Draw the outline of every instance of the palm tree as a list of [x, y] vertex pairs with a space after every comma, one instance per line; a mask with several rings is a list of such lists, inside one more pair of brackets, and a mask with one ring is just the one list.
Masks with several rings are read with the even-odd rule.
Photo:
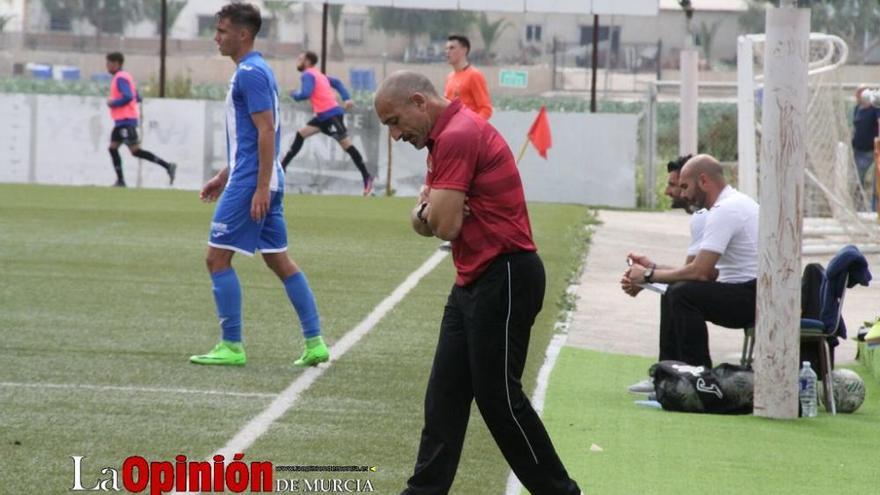
[[[143, 4], [144, 16], [155, 24], [156, 28], [155, 34], [158, 35], [161, 33], [161, 1], [145, 1]], [[186, 5], [188, 0], [167, 0], [167, 6], [166, 29], [170, 34], [171, 29], [182, 11]]]
[[329, 18], [333, 28], [333, 39], [330, 48], [329, 57], [334, 60], [339, 61], [344, 60], [344, 54], [342, 46], [339, 40], [339, 26], [343, 5], [339, 4], [334, 4], [329, 6]]
[[15, 16], [11, 14], [3, 14], [1, 15], [0, 16], [0, 32], [3, 32], [7, 23]]
[[291, 0], [264, 0], [264, 6], [271, 14], [272, 24], [270, 36], [272, 40], [276, 41], [280, 39], [280, 33], [279, 14], [282, 14], [285, 19], [286, 19], [291, 15], [290, 8], [294, 2]]
[[493, 22], [489, 22], [485, 12], [481, 12], [477, 22], [477, 25], [484, 44], [484, 54], [486, 62], [490, 62], [494, 57], [492, 50], [493, 45], [497, 42], [499, 37], [510, 24], [506, 19], [500, 18]]
[[704, 20], [700, 25], [700, 45], [707, 63], [711, 68], [712, 56], [712, 46], [719, 28], [721, 24], [721, 20], [715, 21], [710, 27]]

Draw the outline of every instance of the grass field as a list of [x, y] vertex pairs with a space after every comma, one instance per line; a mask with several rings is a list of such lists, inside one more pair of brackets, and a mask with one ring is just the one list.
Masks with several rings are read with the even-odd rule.
[[[210, 349], [219, 333], [203, 256], [212, 205], [199, 204], [193, 192], [0, 185], [0, 350], [0, 494], [68, 494], [73, 482], [73, 456], [83, 456], [83, 485], [94, 486], [104, 467], [118, 468], [131, 455], [171, 462], [177, 454], [199, 461], [214, 453], [303, 372], [291, 365], [300, 350], [301, 336], [281, 285], [258, 259], [235, 258], [244, 293], [244, 332], [250, 363], [241, 369], [190, 366], [187, 356]], [[880, 486], [880, 471], [874, 468], [880, 436], [880, 388], [864, 367], [856, 368], [868, 384], [868, 400], [856, 414], [785, 422], [752, 417], [680, 414], [638, 407], [623, 389], [652, 363], [650, 359], [606, 354], [564, 347], [552, 375], [544, 413], [546, 425], [567, 468], [588, 494], [874, 494]], [[245, 461], [269, 461], [276, 465], [376, 465], [374, 473], [275, 473], [275, 479], [347, 477], [371, 480], [375, 493], [397, 494], [412, 469], [421, 425], [422, 401], [443, 304], [454, 276], [449, 258], [417, 285], [375, 328], [313, 383], [297, 403], [246, 451]], [[293, 256], [311, 279], [329, 342], [337, 342], [435, 251], [438, 241], [412, 235], [406, 222], [411, 199], [288, 196], [286, 204]], [[533, 226], [548, 275], [547, 301], [535, 327], [524, 385], [530, 391], [561, 308], [570, 305], [563, 293], [588, 241], [582, 225], [591, 219], [582, 207], [536, 204], [530, 207]], [[503, 494], [508, 468], [474, 408], [462, 460], [452, 494]]]
[[[0, 369], [0, 493], [23, 494], [67, 493], [73, 482], [73, 456], [83, 456], [83, 485], [93, 485], [103, 467], [119, 468], [126, 457], [137, 454], [151, 460], [172, 461], [177, 454], [199, 461], [226, 444], [232, 436], [301, 373], [291, 365], [301, 349], [301, 335], [282, 287], [259, 259], [235, 258], [244, 296], [244, 333], [249, 365], [235, 369], [191, 366], [188, 355], [207, 351], [216, 341], [218, 333], [213, 300], [203, 259], [212, 205], [202, 205], [193, 192], [0, 185], [0, 333], [3, 362]], [[377, 472], [367, 474], [377, 493], [398, 493], [414, 463], [421, 422], [422, 401], [442, 308], [454, 275], [448, 259], [429, 275], [343, 358], [333, 364], [304, 394], [299, 402], [248, 449], [245, 461], [269, 460], [275, 464], [377, 465]], [[332, 344], [353, 327], [435, 251], [438, 242], [413, 235], [406, 221], [411, 199], [290, 196], [285, 201], [292, 255], [308, 275], [317, 298], [327, 339]], [[524, 385], [531, 391], [572, 270], [576, 267], [586, 240], [582, 228], [588, 213], [581, 207], [537, 204], [530, 207], [533, 227], [548, 274], [547, 302], [534, 330]], [[501, 493], [508, 469], [475, 410], [453, 494]]]
[[[856, 413], [831, 416], [821, 409], [818, 418], [783, 421], [747, 416], [674, 413], [634, 405], [638, 397], [624, 392], [634, 376], [644, 376], [653, 359], [615, 355], [564, 347], [554, 369], [544, 411], [545, 423], [571, 475], [591, 494], [679, 494], [684, 495], [727, 494], [840, 495], [880, 493], [880, 472], [877, 468], [877, 448], [880, 443], [880, 387], [864, 366], [853, 368], [864, 378], [867, 388], [867, 400]], [[602, 451], [590, 450], [594, 444]]]

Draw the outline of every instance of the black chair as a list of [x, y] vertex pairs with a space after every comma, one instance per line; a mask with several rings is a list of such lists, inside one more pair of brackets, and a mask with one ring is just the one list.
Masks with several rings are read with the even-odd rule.
[[[819, 357], [819, 371], [818, 375], [822, 378], [827, 411], [836, 414], [836, 408], [833, 398], [833, 389], [831, 373], [833, 366], [829, 340], [836, 337], [840, 331], [842, 319], [841, 314], [845, 294], [849, 283], [867, 285], [871, 278], [864, 256], [853, 246], [846, 246], [837, 253], [828, 264], [829, 269], [833, 266], [840, 267], [842, 263], [847, 263], [846, 269], [838, 272], [838, 277], [842, 277], [842, 285], [833, 285], [827, 280], [822, 284], [821, 295], [821, 319], [800, 318], [800, 340], [802, 345], [816, 345]], [[744, 329], [744, 338], [741, 364], [750, 368], [753, 362], [753, 354], [755, 342], [755, 327], [753, 325]], [[835, 286], [840, 294], [832, 292]], [[863, 272], [858, 269], [863, 268]]]

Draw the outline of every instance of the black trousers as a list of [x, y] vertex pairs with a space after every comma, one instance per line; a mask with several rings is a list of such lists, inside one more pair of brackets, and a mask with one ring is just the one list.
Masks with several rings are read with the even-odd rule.
[[670, 285], [661, 301], [661, 359], [671, 359], [681, 361], [694, 366], [712, 367], [712, 362], [710, 357], [707, 321], [729, 328], [742, 328], [755, 322], [756, 294], [756, 280], [741, 283], [699, 282], [681, 282]]
[[516, 253], [497, 257], [481, 277], [466, 287], [453, 287], [445, 307], [439, 338], [425, 397], [425, 419], [415, 469], [403, 494], [447, 494], [452, 485], [459, 461], [469, 419], [471, 404], [474, 399], [496, 443], [510, 466], [525, 488], [535, 495], [580, 494], [578, 486], [567, 474], [540, 419], [522, 390], [521, 379], [527, 355], [531, 327], [542, 306], [545, 288], [545, 275], [541, 260], [536, 253]]
[[678, 341], [674, 331], [671, 319], [671, 313], [668, 296], [665, 294], [660, 295], [660, 318], [659, 341], [659, 361], [669, 360], [682, 361], [679, 349]]

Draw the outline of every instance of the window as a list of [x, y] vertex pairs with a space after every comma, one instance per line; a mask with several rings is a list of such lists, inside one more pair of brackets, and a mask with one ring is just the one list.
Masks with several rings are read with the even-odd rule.
[[363, 44], [364, 38], [364, 32], [365, 20], [362, 18], [358, 18], [354, 19], [345, 19], [343, 28], [344, 34], [344, 44], [349, 45], [359, 45]]
[[526, 26], [526, 42], [542, 42], [542, 26], [535, 24], [530, 24]]
[[[601, 47], [603, 42], [609, 41], [610, 37], [611, 47], [611, 51], [617, 51], [619, 46], [620, 38], [620, 26], [614, 26], [613, 29], [608, 26], [599, 26], [598, 33], [598, 38]], [[580, 45], [592, 45], [593, 29], [593, 25], [580, 25]]]
[[67, 32], [71, 31], [71, 20], [69, 10], [63, 10], [55, 12], [50, 13], [49, 28], [52, 31], [62, 31]]

